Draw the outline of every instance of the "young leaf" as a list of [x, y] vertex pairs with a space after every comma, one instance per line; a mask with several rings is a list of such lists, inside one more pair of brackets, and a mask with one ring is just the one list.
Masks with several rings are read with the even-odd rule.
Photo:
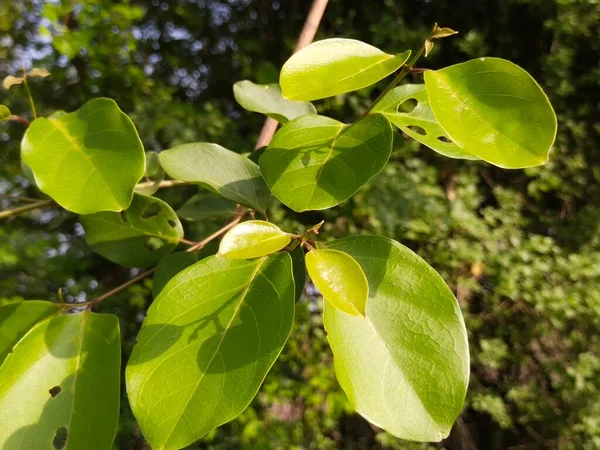
[[192, 196], [176, 213], [181, 218], [192, 221], [201, 221], [208, 218], [219, 217], [229, 217], [235, 214], [237, 206], [235, 202], [211, 193], [203, 193]]
[[236, 101], [246, 110], [264, 114], [274, 119], [283, 124], [297, 117], [312, 114], [317, 114], [315, 107], [310, 102], [292, 101], [283, 98], [279, 84], [259, 85], [247, 80], [243, 80], [234, 84], [233, 90]]
[[136, 185], [135, 192], [142, 195], [151, 196], [157, 192], [165, 176], [164, 170], [160, 166], [158, 153], [149, 151], [150, 152], [146, 152], [146, 159], [145, 172], [144, 176], [147, 182]]
[[261, 175], [259, 167], [247, 158], [226, 149], [216, 144], [206, 143], [182, 144], [172, 149], [161, 152], [159, 156], [161, 164], [169, 176], [178, 180], [201, 183], [210, 187], [223, 197], [251, 207], [263, 213], [270, 200], [271, 195]]
[[10, 76], [5, 77], [3, 81], [3, 85], [4, 89], [9, 89], [13, 86], [22, 84], [25, 79], [22, 77], [16, 77], [12, 76], [8, 75]]
[[9, 119], [11, 115], [9, 108], [4, 105], [0, 105], [0, 122], [5, 121]]
[[[58, 316], [41, 322], [22, 338], [0, 368], [0, 449], [45, 449], [62, 448], [66, 450], [110, 450], [117, 430], [120, 398], [120, 351], [119, 322], [116, 316], [85, 312]], [[65, 446], [57, 447], [57, 440], [62, 439], [66, 438]]]
[[180, 449], [189, 445], [211, 430], [233, 419], [248, 406], [284, 345], [290, 332], [294, 314], [294, 283], [290, 256], [286, 252], [257, 259], [243, 260], [209, 257], [182, 271], [169, 282], [152, 304], [139, 334], [126, 370], [127, 390], [133, 411], [148, 442], [155, 449]]
[[50, 72], [47, 69], [33, 68], [25, 75], [28, 77], [38, 77], [45, 78], [49, 76], [50, 76]]
[[105, 212], [81, 216], [81, 220], [86, 233], [86, 241], [93, 250], [108, 259], [120, 265], [127, 267], [137, 267], [157, 264], [165, 256], [172, 252], [183, 236], [183, 230], [180, 222], [176, 214], [168, 204], [157, 198], [135, 194], [132, 202], [129, 208], [121, 213]]
[[326, 249], [308, 251], [305, 258], [308, 274], [317, 288], [328, 302], [337, 309], [345, 313], [352, 315], [364, 316], [369, 290], [367, 279], [361, 267], [356, 260], [348, 254], [338, 250]]
[[328, 244], [328, 248], [345, 252], [355, 258], [365, 272], [369, 285], [369, 297], [366, 307], [366, 319], [342, 313], [326, 301], [324, 321], [330, 344], [333, 350], [336, 375], [350, 401], [361, 415], [397, 437], [419, 441], [438, 441], [447, 436], [463, 405], [469, 377], [469, 357], [466, 331], [457, 301], [441, 277], [426, 263], [409, 249], [390, 239], [382, 237], [361, 236], [342, 239]]
[[337, 205], [350, 197], [385, 166], [391, 153], [393, 134], [391, 126], [385, 117], [379, 114], [373, 114], [351, 125], [346, 125], [333, 119], [322, 116], [304, 116], [289, 122], [278, 132], [260, 160], [260, 166], [265, 179], [275, 196], [286, 205], [295, 211], [316, 210], [326, 209]]
[[34, 326], [39, 322], [59, 312], [57, 305], [47, 301], [42, 301], [33, 300], [11, 303], [0, 307], [0, 366], [15, 344]]
[[127, 208], [131, 202], [135, 185], [143, 177], [145, 165], [145, 157], [141, 141], [131, 120], [121, 111], [113, 100], [102, 98], [89, 101], [78, 111], [53, 118], [40, 118], [34, 121], [27, 130], [22, 142], [21, 152], [23, 161], [30, 167], [34, 174], [39, 188], [66, 209], [81, 214], [89, 214], [101, 211], [120, 211]]
[[229, 258], [240, 259], [254, 258], [268, 255], [284, 248], [291, 240], [289, 234], [284, 232], [278, 227], [271, 223], [259, 220], [250, 220], [241, 223], [230, 229], [223, 237], [220, 243], [219, 251], [217, 255]]
[[280, 83], [284, 98], [291, 100], [303, 100], [308, 101], [333, 96], [363, 88], [371, 85], [394, 72], [406, 62], [411, 54], [410, 50], [397, 55], [391, 55], [383, 52], [377, 48], [357, 40], [336, 38], [318, 41], [311, 44], [294, 54], [282, 67], [280, 78]]
[[[475, 160], [480, 158], [467, 153], [451, 141], [436, 119], [430, 106], [425, 85], [405, 84], [391, 90], [373, 109], [373, 112], [380, 113], [386, 116], [390, 122], [412, 138], [445, 156], [452, 158]], [[402, 107], [409, 104], [412, 108], [411, 102], [417, 102], [411, 111], [405, 112]]]
[[546, 162], [556, 134], [557, 122], [554, 112], [545, 94], [533, 78], [523, 69], [508, 61], [496, 58], [480, 58], [436, 71], [426, 71], [424, 75], [427, 92], [432, 110], [440, 124], [454, 142], [465, 151], [495, 165], [505, 168], [522, 168], [540, 165]]

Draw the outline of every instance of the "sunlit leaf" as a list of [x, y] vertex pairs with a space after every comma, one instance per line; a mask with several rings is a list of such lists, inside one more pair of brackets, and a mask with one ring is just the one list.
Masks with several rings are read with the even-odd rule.
[[249, 159], [216, 144], [206, 143], [195, 143], [193, 144], [186, 144], [161, 152], [159, 157], [162, 166], [170, 177], [179, 180], [201, 183], [212, 188], [219, 194], [226, 198], [251, 207], [259, 211], [264, 211], [270, 200], [270, 192], [261, 175], [259, 167]]
[[453, 158], [476, 160], [480, 158], [469, 154], [453, 143], [437, 121], [430, 106], [425, 85], [405, 84], [392, 90], [373, 108], [373, 112], [377, 112], [386, 116], [390, 122], [412, 138], [445, 156]]
[[284, 232], [277, 226], [269, 222], [258, 220], [251, 220], [241, 223], [230, 229], [223, 237], [220, 243], [218, 255], [225, 257], [239, 259], [253, 258], [268, 255], [284, 248], [291, 240], [289, 234]]
[[396, 55], [387, 54], [377, 48], [358, 40], [334, 38], [314, 42], [290, 57], [281, 69], [280, 84], [285, 98], [291, 100], [303, 100], [308, 101], [332, 96], [356, 90], [373, 84], [394, 72], [408, 60], [411, 52], [409, 51]]
[[95, 252], [120, 265], [127, 267], [136, 267], [156, 264], [174, 249], [183, 236], [183, 230], [180, 222], [176, 214], [168, 204], [157, 198], [135, 194], [132, 203], [128, 209], [119, 213], [113, 212], [102, 212], [90, 215], [81, 216], [81, 220], [86, 233], [86, 241]]
[[41, 322], [22, 338], [0, 368], [0, 449], [21, 449], [52, 450], [58, 448], [66, 450], [111, 450], [118, 423], [120, 395], [120, 353], [119, 322], [116, 316], [85, 312], [54, 317]]
[[127, 390], [133, 411], [148, 442], [155, 449], [180, 449], [189, 445], [214, 428], [233, 419], [248, 406], [284, 345], [291, 330], [294, 312], [294, 283], [290, 256], [286, 252], [257, 259], [243, 260], [209, 257], [182, 271], [169, 282], [151, 305], [138, 337], [126, 370]]
[[9, 89], [13, 86], [15, 85], [19, 85], [23, 83], [24, 79], [23, 77], [16, 77], [12, 76], [8, 75], [10, 76], [5, 77], [3, 81], [3, 85], [4, 89]]
[[342, 239], [328, 244], [328, 248], [345, 252], [357, 260], [365, 273], [369, 284], [369, 297], [366, 307], [366, 318], [345, 314], [325, 302], [325, 324], [330, 344], [333, 350], [336, 375], [351, 403], [363, 417], [394, 435], [406, 439], [420, 441], [439, 441], [447, 436], [463, 405], [469, 377], [469, 354], [465, 327], [457, 301], [443, 280], [428, 264], [407, 248], [385, 237], [361, 236]]
[[300, 116], [317, 113], [315, 108], [310, 102], [292, 101], [284, 99], [282, 95], [280, 86], [277, 84], [259, 85], [247, 80], [235, 83], [233, 88], [236, 101], [246, 110], [261, 113], [271, 117], [281, 123], [285, 123], [288, 121]]
[[121, 111], [113, 100], [102, 98], [90, 101], [77, 111], [52, 118], [39, 118], [32, 123], [27, 130], [22, 142], [21, 152], [23, 161], [30, 167], [35, 176], [38, 187], [66, 209], [81, 214], [89, 214], [100, 211], [120, 211], [127, 208], [131, 202], [135, 185], [143, 177], [145, 165], [145, 157], [141, 141], [131, 120]]
[[373, 114], [351, 125], [346, 125], [333, 119], [322, 116], [304, 116], [291, 121], [282, 127], [260, 159], [260, 166], [264, 177], [274, 195], [283, 203], [295, 211], [320, 210], [335, 206], [350, 197], [385, 166], [391, 153], [393, 134], [390, 124], [385, 117], [379, 114]]
[[11, 116], [11, 112], [10, 112], [9, 108], [4, 105], [0, 105], [0, 122], [8, 120]]
[[533, 78], [523, 69], [508, 61], [496, 58], [480, 58], [439, 70], [425, 72], [425, 82], [431, 107], [439, 123], [455, 143], [466, 152], [498, 166], [506, 168], [522, 168], [540, 165], [546, 162], [556, 134], [557, 126], [556, 116], [545, 94]]
[[50, 76], [50, 72], [46, 69], [34, 68], [27, 73], [27, 77], [39, 77], [44, 78]]

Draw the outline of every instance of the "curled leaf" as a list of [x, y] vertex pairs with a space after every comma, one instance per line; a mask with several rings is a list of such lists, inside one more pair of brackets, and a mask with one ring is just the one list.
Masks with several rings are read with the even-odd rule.
[[291, 240], [290, 235], [284, 232], [277, 226], [268, 222], [257, 220], [251, 220], [239, 224], [234, 227], [225, 234], [220, 244], [218, 255], [230, 258], [241, 259], [253, 258], [268, 255], [284, 248]]

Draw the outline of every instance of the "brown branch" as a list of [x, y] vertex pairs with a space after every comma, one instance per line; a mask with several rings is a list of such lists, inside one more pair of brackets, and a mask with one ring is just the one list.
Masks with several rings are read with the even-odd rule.
[[[190, 182], [178, 180], [164, 180], [166, 181], [161, 181], [158, 186], [159, 189], [172, 187], [182, 185], [193, 184]], [[144, 188], [151, 187], [155, 185], [155, 182], [152, 181], [148, 182], [137, 183], [136, 188]]]
[[138, 275], [126, 282], [118, 286], [113, 289], [102, 295], [97, 297], [89, 302], [85, 303], [77, 304], [69, 304], [69, 306], [77, 307], [80, 306], [87, 306], [87, 309], [91, 310], [94, 306], [98, 304], [107, 298], [135, 284], [139, 281], [145, 278], [150, 275], [156, 271], [156, 266]]
[[4, 211], [0, 211], [0, 219], [2, 219], [14, 216], [38, 209], [49, 207], [54, 205], [54, 200], [43, 200], [16, 208]]
[[9, 121], [18, 122], [28, 126], [30, 125], [30, 121], [25, 118], [21, 116], [15, 115], [11, 115], [7, 120]]
[[243, 215], [243, 210], [239, 210], [236, 214], [232, 220], [220, 229], [203, 240], [188, 248], [185, 252], [190, 252], [199, 250], [203, 248], [208, 243], [226, 232], [234, 226], [239, 223]]
[[[309, 13], [305, 22], [294, 51], [294, 54], [312, 42], [317, 31], [327, 5], [328, 0], [314, 0]], [[278, 123], [275, 119], [267, 118], [264, 124], [256, 144], [255, 150], [269, 145], [277, 129]]]

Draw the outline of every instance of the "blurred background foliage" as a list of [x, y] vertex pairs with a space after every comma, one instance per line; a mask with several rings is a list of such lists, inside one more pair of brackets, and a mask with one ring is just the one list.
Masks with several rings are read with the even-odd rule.
[[[397, 133], [393, 158], [385, 170], [355, 197], [332, 210], [299, 215], [275, 204], [269, 216], [293, 232], [325, 219], [323, 239], [370, 232], [389, 235], [413, 249], [440, 272], [456, 294], [465, 315], [471, 348], [472, 376], [465, 408], [450, 437], [438, 446], [399, 441], [352, 413], [336, 381], [321, 318], [321, 301], [308, 286], [304, 300], [297, 304], [297, 321], [290, 340], [254, 402], [237, 420], [215, 431], [190, 448], [215, 449], [600, 449], [600, 39], [600, 3], [596, 0], [330, 0], [317, 38], [340, 36], [363, 40], [392, 53], [418, 48], [435, 22], [460, 30], [460, 35], [441, 42], [419, 66], [437, 68], [482, 56], [506, 57], [528, 70], [546, 90], [559, 116], [559, 133], [549, 163], [541, 168], [507, 171], [482, 163], [446, 159]], [[147, 150], [159, 151], [181, 143], [209, 140], [243, 153], [252, 150], [264, 118], [241, 110], [232, 97], [232, 83], [244, 78], [261, 83], [276, 82], [280, 66], [291, 53], [311, 2], [307, 0], [51, 0], [4, 0], [0, 2], [0, 76], [18, 75], [21, 68], [42, 67], [51, 71], [52, 77], [30, 81], [39, 113], [46, 116], [56, 110], [73, 110], [95, 96], [113, 97], [136, 124]], [[137, 272], [115, 266], [87, 249], [76, 215], [49, 209], [4, 221], [0, 228], [0, 298], [54, 299], [62, 287], [68, 300], [89, 298], [116, 286]], [[41, 196], [22, 174], [18, 152], [24, 126], [16, 122], [0, 126], [0, 210], [16, 206], [6, 195]], [[102, 303], [101, 309], [121, 317], [125, 363], [151, 297], [151, 279]], [[318, 110], [346, 122], [354, 120], [385, 83], [375, 87], [318, 102]], [[115, 449], [148, 449], [129, 409], [125, 394]], [[0, 91], [0, 100], [16, 114], [29, 115], [25, 94], [17, 87]], [[159, 191], [158, 195], [178, 208], [198, 189], [184, 186]], [[186, 237], [198, 241], [222, 223], [186, 222]]]

